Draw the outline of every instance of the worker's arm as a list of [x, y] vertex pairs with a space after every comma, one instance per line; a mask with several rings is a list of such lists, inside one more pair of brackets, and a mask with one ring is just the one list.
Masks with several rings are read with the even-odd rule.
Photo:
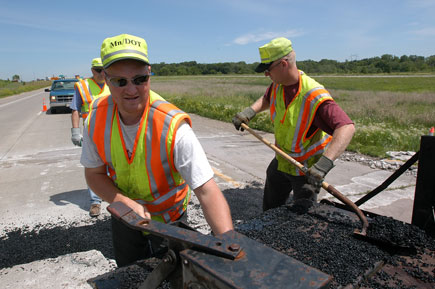
[[326, 175], [334, 166], [334, 161], [343, 153], [350, 142], [353, 136], [355, 129], [353, 124], [346, 124], [334, 130], [332, 139], [327, 148], [323, 154], [320, 158], [314, 165], [309, 168], [306, 174], [308, 181], [308, 183], [317, 187], [321, 187], [323, 180]]
[[268, 100], [263, 96], [262, 96], [250, 106], [255, 112], [256, 113], [258, 113], [265, 110], [269, 108], [270, 104]]
[[72, 128], [79, 128], [79, 124], [80, 118], [79, 112], [76, 110], [72, 110], [71, 116]]
[[249, 107], [247, 107], [242, 111], [238, 113], [233, 117], [232, 121], [236, 129], [239, 130], [243, 131], [245, 129], [241, 128], [241, 124], [244, 123], [248, 126], [249, 121], [254, 118], [256, 114], [267, 109], [269, 107], [269, 103], [266, 98], [262, 96]]
[[215, 182], [212, 178], [204, 184], [194, 190], [195, 194], [198, 198], [202, 208], [206, 220], [215, 234], [218, 235], [234, 229], [233, 227], [232, 220], [229, 207], [227, 202], [225, 198], [219, 188]]
[[345, 150], [349, 144], [355, 132], [355, 128], [353, 124], [348, 124], [338, 128], [334, 130], [331, 141], [328, 146], [323, 155], [330, 159], [330, 160], [335, 161]]
[[113, 182], [107, 174], [105, 166], [101, 166], [96, 168], [85, 168], [85, 176], [88, 186], [99, 196], [104, 200], [110, 203], [119, 201], [123, 203], [135, 211], [139, 215], [144, 218], [150, 219], [151, 217], [150, 213], [146, 211], [145, 207], [133, 200], [123, 195], [121, 191], [117, 189]]

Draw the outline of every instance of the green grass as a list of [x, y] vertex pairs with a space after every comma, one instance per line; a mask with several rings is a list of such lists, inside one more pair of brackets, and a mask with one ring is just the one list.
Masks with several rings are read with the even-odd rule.
[[381, 76], [356, 77], [318, 76], [314, 76], [315, 79], [329, 89], [334, 89], [354, 91], [378, 91], [401, 92], [435, 92], [435, 76], [391, 76], [379, 75]]
[[[374, 156], [385, 157], [387, 151], [418, 151], [421, 135], [427, 134], [430, 128], [435, 125], [435, 77], [386, 77], [379, 79], [372, 77], [314, 77], [329, 90], [336, 101], [356, 124], [356, 132], [347, 150]], [[223, 121], [230, 122], [235, 114], [251, 104], [263, 94], [270, 80], [264, 77], [246, 76], [180, 76], [176, 77], [153, 77], [151, 81], [151, 88], [168, 100], [187, 112]], [[268, 112], [261, 112], [249, 124], [253, 128], [269, 132], [273, 131]]]
[[0, 98], [25, 92], [31, 91], [45, 87], [47, 87], [51, 85], [51, 81], [43, 81], [21, 82], [15, 82], [3, 80], [0, 80]]

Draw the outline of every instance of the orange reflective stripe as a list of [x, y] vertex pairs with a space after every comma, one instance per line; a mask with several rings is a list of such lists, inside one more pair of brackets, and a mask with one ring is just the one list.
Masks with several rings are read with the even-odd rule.
[[[304, 102], [301, 109], [302, 113], [301, 121], [298, 126], [298, 130], [296, 138], [296, 145], [295, 150], [300, 152], [301, 148], [300, 146], [302, 143], [302, 139], [304, 135], [306, 135], [307, 131], [309, 128], [309, 124], [311, 124], [314, 118], [315, 113], [317, 110], [320, 104], [324, 102], [328, 98], [324, 98], [312, 111], [311, 106], [313, 105], [312, 102], [317, 97], [322, 94], [330, 94], [324, 89], [317, 89], [310, 93]], [[311, 120], [310, 118], [311, 115]]]
[[[103, 97], [97, 99], [94, 103], [93, 107], [105, 107], [105, 109], [93, 110], [91, 113], [93, 117], [89, 120], [93, 122], [93, 125], [88, 125], [89, 134], [95, 144], [100, 156], [104, 163], [108, 163], [106, 156], [105, 133], [106, 131], [103, 129], [95, 129], [101, 126], [105, 126], [108, 115], [108, 97]], [[94, 128], [91, 133], [91, 127]], [[112, 114], [113, 116], [113, 111]]]
[[79, 81], [80, 85], [79, 84], [81, 94], [82, 102], [83, 103], [88, 103], [88, 106], [92, 101], [92, 97], [89, 91], [86, 80], [81, 80]]
[[276, 96], [279, 85], [275, 84], [272, 84], [271, 90], [270, 107], [270, 115], [272, 122], [274, 121], [276, 114]]
[[[190, 117], [175, 106], [167, 102], [155, 93], [151, 93], [150, 98], [157, 100], [148, 104], [141, 119], [132, 154], [130, 158], [126, 154], [125, 144], [116, 105], [111, 96], [99, 98], [92, 103], [90, 115], [87, 119], [91, 138], [94, 142], [101, 158], [108, 167], [108, 172], [124, 195], [134, 198], [141, 197], [137, 201], [145, 206], [152, 216], [167, 222], [175, 220], [184, 212], [190, 197], [190, 189], [175, 168], [173, 161], [173, 151], [175, 140], [175, 132], [181, 122], [186, 120], [191, 125]], [[112, 162], [112, 156], [119, 169], [126, 171], [121, 175], [116, 175], [116, 169]], [[124, 152], [119, 152], [120, 148], [112, 148], [113, 143], [122, 144]], [[129, 184], [130, 180], [145, 180], [142, 182], [133, 182], [139, 186]], [[143, 143], [144, 147], [137, 148], [139, 140]], [[112, 140], [112, 134], [116, 136], [117, 140]], [[119, 130], [113, 131], [117, 124]], [[136, 158], [144, 158], [143, 162]], [[114, 149], [116, 154], [111, 154]]]

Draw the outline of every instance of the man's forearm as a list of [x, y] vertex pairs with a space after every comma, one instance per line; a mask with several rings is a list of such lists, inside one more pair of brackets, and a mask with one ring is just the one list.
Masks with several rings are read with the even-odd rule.
[[203, 185], [196, 189], [194, 191], [200, 202], [205, 218], [215, 234], [218, 235], [234, 229], [228, 204], [225, 198], [213, 179], [211, 179]]
[[324, 153], [324, 155], [328, 158], [333, 161], [337, 159], [345, 150], [349, 144], [354, 134], [355, 130], [355, 128], [353, 124], [349, 124], [341, 127], [335, 130], [333, 134], [333, 137], [327, 148]]
[[78, 111], [77, 110], [73, 110], [71, 116], [72, 128], [79, 128], [79, 124], [80, 116]]
[[251, 105], [251, 108], [257, 113], [258, 113], [267, 109], [270, 105], [268, 101], [262, 96], [263, 97], [261, 97]]

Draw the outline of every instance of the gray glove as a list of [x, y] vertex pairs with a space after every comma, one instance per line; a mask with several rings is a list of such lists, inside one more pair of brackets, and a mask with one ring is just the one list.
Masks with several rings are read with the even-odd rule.
[[334, 167], [334, 165], [333, 161], [323, 155], [322, 155], [318, 161], [310, 168], [308, 170], [306, 175], [308, 183], [316, 187], [316, 188], [320, 188], [324, 179], [324, 178], [329, 171]]
[[83, 138], [80, 132], [80, 128], [71, 128], [71, 133], [72, 135], [71, 139], [73, 144], [77, 146], [82, 146], [82, 142]]
[[239, 130], [244, 131], [244, 129], [240, 127], [242, 123], [248, 124], [251, 119], [255, 117], [256, 113], [251, 107], [248, 107], [243, 110], [243, 111], [238, 113], [233, 117], [232, 121], [236, 129]]

